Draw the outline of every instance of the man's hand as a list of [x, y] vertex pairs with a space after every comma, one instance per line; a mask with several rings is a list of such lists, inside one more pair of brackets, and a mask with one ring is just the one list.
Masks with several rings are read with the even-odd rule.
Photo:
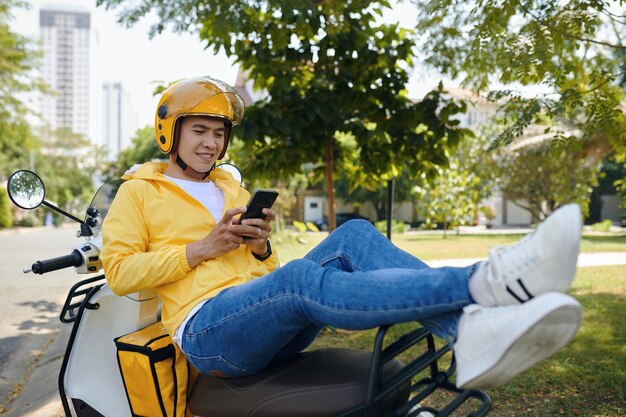
[[266, 255], [267, 249], [267, 241], [271, 232], [271, 227], [270, 222], [274, 220], [276, 215], [274, 211], [265, 207], [261, 212], [266, 216], [261, 219], [252, 218], [243, 220], [241, 224], [253, 229], [247, 229], [239, 235], [245, 238], [244, 239], [243, 243], [249, 246], [252, 252], [260, 256]]
[[244, 238], [240, 234], [245, 232], [252, 233], [248, 228], [251, 229], [251, 226], [237, 225], [234, 217], [241, 214], [246, 211], [246, 207], [237, 207], [226, 210], [222, 218], [211, 232], [201, 240], [186, 245], [187, 262], [192, 269], [205, 260], [218, 257], [238, 248], [244, 242]]

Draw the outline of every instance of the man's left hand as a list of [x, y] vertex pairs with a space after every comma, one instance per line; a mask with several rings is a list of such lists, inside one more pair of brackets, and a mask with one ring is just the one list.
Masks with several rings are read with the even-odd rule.
[[259, 256], [264, 256], [267, 252], [267, 241], [272, 229], [270, 223], [275, 219], [276, 213], [272, 210], [265, 207], [262, 211], [265, 217], [261, 219], [255, 218], [246, 219], [242, 221], [242, 224], [248, 226], [245, 231], [239, 235], [245, 238], [243, 243], [249, 246], [253, 253]]

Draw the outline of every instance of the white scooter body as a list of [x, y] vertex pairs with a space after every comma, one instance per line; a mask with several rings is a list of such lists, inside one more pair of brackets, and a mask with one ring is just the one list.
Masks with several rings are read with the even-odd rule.
[[79, 417], [75, 407], [85, 407], [83, 402], [104, 416], [132, 417], [118, 366], [114, 338], [143, 328], [158, 321], [159, 303], [154, 291], [137, 293], [124, 297], [116, 296], [105, 283], [88, 302], [92, 305], [98, 305], [97, 309], [85, 309], [75, 331], [75, 338], [67, 359], [67, 369], [63, 379], [65, 395], [73, 413], [73, 417]]

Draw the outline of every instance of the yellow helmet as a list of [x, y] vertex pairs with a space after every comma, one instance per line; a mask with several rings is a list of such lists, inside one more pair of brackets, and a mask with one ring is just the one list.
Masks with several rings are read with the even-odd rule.
[[239, 124], [243, 118], [245, 105], [242, 98], [233, 87], [219, 80], [208, 77], [196, 77], [178, 81], [167, 88], [160, 99], [155, 118], [155, 131], [157, 144], [163, 153], [170, 154], [176, 149], [177, 134], [176, 130], [177, 122], [183, 116], [206, 116], [219, 118], [227, 122], [227, 128], [224, 147], [217, 159], [222, 159], [226, 152], [230, 135], [230, 127]]

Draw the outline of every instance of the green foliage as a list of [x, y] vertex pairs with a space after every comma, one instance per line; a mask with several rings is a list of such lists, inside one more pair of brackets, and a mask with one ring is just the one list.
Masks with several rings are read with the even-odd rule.
[[13, 224], [12, 214], [10, 208], [10, 201], [7, 192], [5, 188], [0, 187], [0, 228], [4, 228], [11, 227]]
[[319, 228], [316, 225], [309, 221], [305, 223], [306, 225], [307, 230], [314, 232], [319, 232]]
[[419, 203], [417, 212], [425, 219], [424, 228], [436, 228], [442, 226], [445, 230], [464, 224], [471, 224], [478, 215], [481, 201], [492, 193], [495, 178], [492, 167], [493, 153], [488, 151], [489, 140], [483, 135], [470, 138], [463, 142], [455, 154], [450, 158], [451, 162], [448, 168], [439, 168], [439, 176], [429, 182], [428, 178], [423, 178], [421, 183], [414, 188]]
[[64, 209], [72, 214], [80, 216], [93, 195], [92, 177], [95, 172], [95, 160], [93, 156], [96, 151], [89, 141], [81, 135], [74, 133], [68, 129], [60, 129], [50, 132], [43, 132], [47, 139], [42, 141], [42, 151], [35, 154], [35, 170], [45, 183], [46, 191], [46, 199], [57, 204]]
[[[620, 191], [616, 185], [619, 185], [626, 177], [626, 163], [618, 163], [616, 160], [615, 155], [610, 155], [602, 160], [602, 172], [599, 179], [598, 190], [604, 195], [615, 195]], [[622, 189], [622, 193], [626, 198], [626, 192], [625, 194]]]
[[497, 214], [497, 210], [492, 206], [485, 205], [480, 207], [480, 212], [485, 218], [488, 222], [490, 222], [496, 218]]
[[137, 130], [131, 141], [131, 146], [120, 152], [116, 160], [108, 165], [104, 172], [105, 182], [111, 182], [118, 181], [124, 173], [134, 165], [152, 161], [156, 159], [162, 159], [166, 158], [156, 145], [154, 134], [154, 128], [151, 126], [146, 126]]
[[[392, 233], [397, 234], [401, 234], [405, 232], [406, 230], [406, 224], [402, 221], [393, 220], [392, 223]], [[376, 229], [385, 234], [387, 233], [387, 222], [386, 220], [383, 220], [375, 222], [375, 225]]]
[[424, 228], [436, 228], [442, 225], [444, 230], [471, 223], [477, 210], [477, 204], [466, 191], [479, 185], [480, 179], [475, 175], [462, 170], [455, 163], [451, 163], [448, 169], [441, 169], [440, 174], [434, 181], [425, 183], [421, 186], [416, 187], [416, 191], [419, 197], [418, 213], [425, 219]]
[[20, 98], [31, 92], [48, 92], [42, 81], [33, 76], [33, 71], [37, 68], [40, 53], [36, 51], [34, 42], [10, 30], [11, 17], [10, 10], [15, 7], [25, 7], [27, 3], [20, 1], [6, 0], [0, 3], [0, 111], [3, 116], [0, 119], [0, 177], [8, 176], [14, 170], [32, 166], [46, 183], [47, 198], [69, 211], [77, 208], [88, 199], [92, 191], [91, 178], [94, 171], [94, 164], [89, 156], [94, 153], [87, 140], [64, 129], [53, 132], [42, 132], [44, 139], [36, 138], [26, 118], [32, 114], [30, 108]]
[[592, 188], [597, 185], [601, 162], [587, 156], [585, 152], [577, 151], [578, 145], [565, 144], [562, 149], [556, 149], [548, 142], [523, 147], [513, 151], [504, 149], [494, 167], [498, 177], [498, 184], [503, 193], [518, 205], [530, 211], [534, 221], [542, 220], [559, 207], [569, 203], [578, 203], [584, 215], [587, 216]]
[[290, 223], [296, 217], [295, 212], [297, 200], [296, 194], [296, 190], [306, 187], [307, 181], [305, 174], [299, 173], [291, 176], [286, 180], [280, 180], [257, 177], [254, 172], [243, 169], [245, 157], [243, 154], [243, 149], [246, 145], [241, 141], [231, 141], [224, 161], [231, 163], [240, 168], [246, 189], [251, 192], [256, 188], [263, 188], [274, 189], [280, 193], [272, 208], [277, 214], [274, 224], [275, 231], [279, 232], [285, 230], [285, 225]]
[[293, 222], [294, 227], [301, 233], [305, 233], [307, 231], [307, 227], [305, 223], [295, 220]]
[[[340, 174], [335, 184], [337, 196], [343, 199], [346, 203], [353, 204], [358, 204], [371, 203], [376, 211], [376, 220], [381, 220], [386, 218], [387, 206], [387, 196], [388, 192], [387, 181], [382, 181], [371, 184], [360, 185], [355, 187], [353, 181], [356, 172], [358, 172], [358, 168], [352, 165]], [[412, 189], [416, 181], [405, 174], [394, 179], [394, 201], [398, 202], [405, 201], [410, 201], [412, 198]]]
[[43, 89], [41, 81], [33, 77], [32, 72], [37, 66], [38, 53], [35, 49], [35, 43], [10, 29], [10, 24], [12, 20], [11, 9], [15, 7], [22, 7], [26, 4], [20, 1], [5, 0], [0, 3], [0, 115], [0, 133], [0, 177], [6, 177], [13, 171], [28, 164], [30, 151], [37, 149], [38, 144], [25, 117], [31, 110], [18, 98], [20, 94]]
[[[604, 144], [609, 143], [623, 161], [626, 157], [626, 118], [623, 107], [626, 67], [624, 61], [626, 47], [623, 43], [626, 26], [624, 4], [613, 2], [578, 0], [559, 2], [551, 0], [518, 1], [480, 0], [466, 1], [456, 0], [413, 0], [419, 12], [418, 29], [423, 35], [423, 51], [427, 63], [450, 77], [461, 79], [464, 84], [477, 91], [486, 91], [496, 82], [503, 86], [502, 90], [491, 92], [494, 99], [506, 98], [502, 121], [507, 127], [500, 136], [498, 143], [507, 143], [522, 133], [523, 129], [531, 124], [548, 122], [554, 126], [562, 125], [581, 132], [586, 139], [593, 138]], [[541, 86], [541, 92], [531, 96], [521, 94], [515, 89], [519, 86]]]
[[601, 222], [596, 223], [592, 225], [591, 226], [591, 230], [595, 232], [609, 232], [610, 228], [612, 224], [611, 220], [608, 219]]
[[26, 213], [15, 221], [14, 225], [21, 227], [35, 227], [42, 226], [44, 221], [34, 213]]

